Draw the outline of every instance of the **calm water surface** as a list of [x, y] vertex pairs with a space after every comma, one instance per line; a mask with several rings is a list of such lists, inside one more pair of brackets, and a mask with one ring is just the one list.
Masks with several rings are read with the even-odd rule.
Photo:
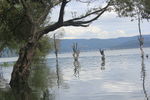
[[[48, 55], [46, 61], [47, 62], [40, 62], [32, 66], [32, 72], [29, 81], [29, 86], [32, 90], [17, 93], [10, 89], [9, 86], [4, 86], [5, 82], [0, 81], [0, 100], [57, 100], [149, 100], [150, 92], [150, 59], [145, 58], [143, 61], [141, 58], [139, 49], [128, 49], [126, 50], [113, 50], [105, 52], [106, 58], [105, 64], [102, 64], [101, 57], [99, 52], [81, 52], [80, 57], [78, 62], [74, 62], [73, 58], [71, 53], [60, 54], [59, 61], [57, 65], [55, 60], [54, 55]], [[4, 78], [6, 82], [9, 82], [12, 69], [12, 67], [3, 67], [1, 70], [1, 80]], [[150, 48], [145, 48], [145, 53], [150, 55]]]

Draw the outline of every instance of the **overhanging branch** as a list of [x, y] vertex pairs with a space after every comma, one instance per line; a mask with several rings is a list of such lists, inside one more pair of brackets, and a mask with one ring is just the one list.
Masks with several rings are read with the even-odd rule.
[[71, 0], [67, 1], [68, 0], [62, 0], [62, 2], [59, 15], [58, 21], [52, 25], [50, 25], [44, 28], [44, 29], [39, 32], [41, 35], [40, 36], [44, 35], [42, 34], [47, 34], [47, 33], [55, 30], [59, 28], [63, 25], [64, 17], [64, 12], [66, 4]]
[[[41, 36], [42, 35], [45, 34], [49, 34], [47, 33], [55, 30], [63, 26], [78, 26], [85, 27], [89, 26], [92, 22], [96, 20], [106, 11], [107, 11], [109, 6], [110, 6], [110, 1], [104, 8], [96, 10], [85, 15], [80, 17], [71, 19], [66, 21], [63, 21], [64, 19], [63, 20], [64, 16], [64, 10], [67, 3], [67, 0], [63, 0], [60, 11], [58, 22], [55, 23], [46, 27], [40, 31]], [[90, 17], [92, 15], [96, 16], [88, 20], [85, 20], [85, 19]]]
[[62, 2], [62, 4], [60, 10], [59, 16], [58, 23], [62, 24], [64, 20], [64, 12], [66, 4], [70, 1], [64, 0]]
[[[69, 20], [64, 22], [63, 25], [64, 26], [85, 26], [83, 27], [89, 26], [90, 23], [96, 20], [107, 10], [110, 5], [110, 1], [104, 8], [94, 11], [83, 16]], [[89, 17], [90, 16], [92, 15], [97, 15], [95, 17], [88, 20], [84, 21], [84, 19]]]

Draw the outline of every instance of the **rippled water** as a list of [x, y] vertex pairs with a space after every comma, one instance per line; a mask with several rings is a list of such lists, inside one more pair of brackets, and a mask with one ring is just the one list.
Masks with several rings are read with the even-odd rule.
[[[31, 92], [23, 92], [23, 94], [18, 94], [14, 93], [11, 89], [1, 88], [0, 93], [0, 100], [21, 100], [17, 98], [21, 98], [23, 100], [148, 100], [150, 95], [150, 66], [150, 59], [145, 58], [143, 61], [141, 58], [139, 49], [128, 49], [124, 50], [113, 50], [105, 52], [106, 58], [105, 64], [103, 67], [102, 64], [101, 57], [99, 52], [81, 52], [79, 62], [74, 62], [73, 58], [71, 53], [60, 54], [59, 61], [57, 65], [55, 61], [54, 55], [47, 56], [46, 63], [38, 63], [32, 67], [32, 72], [29, 80], [29, 84], [31, 88]], [[10, 73], [13, 67], [6, 67], [2, 69], [3, 71], [3, 78], [9, 81], [10, 79]], [[150, 48], [145, 48], [145, 53], [150, 55]]]

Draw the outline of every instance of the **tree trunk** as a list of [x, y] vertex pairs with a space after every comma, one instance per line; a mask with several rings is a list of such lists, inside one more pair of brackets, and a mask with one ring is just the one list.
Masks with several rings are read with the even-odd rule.
[[138, 26], [139, 36], [140, 34], [138, 41], [139, 39], [140, 48], [142, 60], [144, 57], [144, 52], [143, 48], [144, 44], [144, 38], [142, 37], [141, 24], [141, 19], [140, 15], [141, 15], [139, 11], [138, 14]]
[[13, 68], [13, 71], [11, 77], [10, 86], [13, 87], [20, 87], [24, 85], [28, 84], [28, 79], [30, 72], [30, 67], [33, 57], [34, 56], [38, 41], [33, 41], [35, 42], [28, 42], [24, 47], [20, 49], [19, 56], [19, 57], [16, 63]]

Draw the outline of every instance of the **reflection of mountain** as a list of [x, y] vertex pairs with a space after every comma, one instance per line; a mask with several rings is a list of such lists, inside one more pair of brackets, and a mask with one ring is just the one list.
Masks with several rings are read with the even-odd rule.
[[[98, 50], [100, 48], [116, 49], [127, 48], [137, 48], [138, 46], [138, 37], [136, 36], [132, 36], [134, 37], [125, 37], [110, 39], [70, 39], [62, 40], [61, 43], [61, 51], [63, 52], [67, 52], [72, 51], [71, 46], [72, 48], [72, 44], [76, 42], [77, 44], [78, 42], [80, 50], [85, 51], [94, 50]], [[143, 41], [145, 42], [144, 46], [146, 47], [150, 47], [150, 35], [144, 35], [145, 40]]]

